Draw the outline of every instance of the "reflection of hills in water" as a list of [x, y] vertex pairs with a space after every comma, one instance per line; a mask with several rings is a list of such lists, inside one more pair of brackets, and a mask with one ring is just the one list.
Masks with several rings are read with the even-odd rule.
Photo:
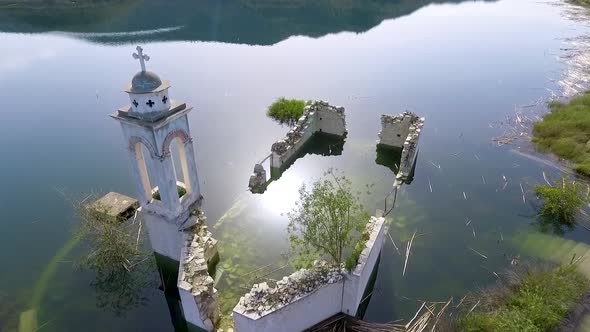
[[[91, 1], [92, 5], [84, 6], [89, 0], [79, 0], [76, 9], [66, 5], [43, 5], [44, 1], [32, 0], [20, 2], [0, 0], [0, 31], [33, 33], [53, 31], [64, 31], [85, 39], [101, 43], [123, 43], [141, 41], [184, 40], [255, 44], [274, 44], [293, 35], [317, 37], [342, 31], [360, 32], [369, 30], [384, 20], [409, 14], [430, 3], [458, 3], [463, 0], [224, 0], [146, 0], [117, 0]], [[30, 3], [29, 8], [24, 8], [24, 3]]]

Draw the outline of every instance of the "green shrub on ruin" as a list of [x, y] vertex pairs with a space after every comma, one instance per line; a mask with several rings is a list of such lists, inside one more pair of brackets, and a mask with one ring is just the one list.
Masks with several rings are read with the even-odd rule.
[[302, 100], [292, 99], [288, 99], [281, 97], [270, 105], [267, 112], [267, 116], [277, 121], [282, 124], [287, 124], [292, 125], [304, 114], [305, 106], [311, 103], [310, 101], [306, 102]]
[[309, 188], [303, 184], [299, 191], [299, 200], [293, 210], [288, 214], [289, 220], [288, 230], [290, 243], [293, 249], [297, 254], [296, 258], [298, 267], [309, 265], [313, 259], [320, 258], [326, 259], [335, 264], [340, 265], [356, 255], [356, 260], [347, 264], [350, 268], [355, 265], [359, 255], [358, 248], [364, 248], [364, 243], [360, 244], [359, 239], [365, 229], [369, 216], [360, 202], [359, 194], [353, 192], [351, 182], [344, 176], [339, 176], [330, 169], [322, 179], [313, 183]]

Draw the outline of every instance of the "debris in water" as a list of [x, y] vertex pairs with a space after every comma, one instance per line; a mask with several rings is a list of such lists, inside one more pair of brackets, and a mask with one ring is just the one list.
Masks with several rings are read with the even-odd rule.
[[543, 170], [542, 174], [545, 181], [551, 188], [552, 186], [552, 185], [548, 180], [546, 175], [544, 171]]
[[406, 252], [406, 256], [403, 270], [402, 277], [405, 276], [407, 265], [410, 254], [412, 244], [417, 231], [416, 230], [413, 234], [412, 238], [410, 240], [407, 245]]
[[506, 181], [503, 186], [502, 189], [503, 190], [506, 188], [509, 182], [510, 181]]
[[488, 258], [487, 256], [470, 247], [467, 248], [469, 249], [477, 254], [487, 260]]
[[398, 248], [394, 241], [389, 233], [388, 234], [388, 235], [398, 254], [399, 255], [401, 256], [401, 253], [400, 253]]

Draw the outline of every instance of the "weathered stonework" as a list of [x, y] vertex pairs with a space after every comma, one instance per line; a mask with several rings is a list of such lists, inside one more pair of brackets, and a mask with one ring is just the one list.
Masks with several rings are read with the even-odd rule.
[[254, 317], [259, 317], [289, 304], [327, 284], [332, 284], [342, 280], [344, 272], [340, 267], [330, 265], [323, 261], [317, 261], [312, 268], [299, 270], [277, 282], [274, 286], [270, 286], [265, 282], [254, 285], [251, 291], [243, 296], [234, 310]]
[[185, 318], [189, 323], [209, 331], [213, 330], [214, 326], [218, 323], [220, 316], [217, 291], [214, 287], [214, 281], [208, 272], [211, 268], [211, 265], [216, 263], [218, 259], [217, 240], [214, 239], [204, 223], [206, 218], [202, 212], [197, 210], [196, 215], [191, 217], [188, 221], [195, 224], [184, 231], [184, 237], [185, 241], [182, 250], [179, 271], [178, 287], [182, 303]]
[[250, 191], [255, 192], [253, 193], [263, 192], [266, 186], [267, 179], [266, 175], [266, 171], [262, 165], [260, 164], [256, 164], [254, 168], [253, 173], [250, 177], [249, 182], [249, 187]]
[[333, 106], [323, 101], [317, 101], [306, 107], [304, 113], [286, 135], [284, 138], [274, 143], [271, 148], [271, 167], [276, 168], [280, 168], [285, 163], [317, 132], [345, 137], [347, 133], [344, 108]]
[[105, 195], [91, 204], [90, 203], [90, 208], [94, 208], [103, 211], [109, 216], [125, 220], [132, 216], [139, 207], [139, 202], [135, 199], [119, 193], [115, 192], [110, 192]]
[[417, 156], [418, 146], [418, 142], [425, 119], [417, 116], [413, 113], [407, 111], [397, 116], [387, 115], [385, 114], [381, 115], [381, 120], [382, 128], [379, 134], [379, 138], [378, 145], [384, 147], [402, 149], [401, 158], [397, 178], [402, 181], [410, 175], [414, 165]]

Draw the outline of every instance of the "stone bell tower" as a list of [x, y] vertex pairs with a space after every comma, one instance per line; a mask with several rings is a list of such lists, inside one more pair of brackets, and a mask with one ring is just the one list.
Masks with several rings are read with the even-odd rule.
[[[151, 244], [154, 251], [176, 261], [180, 260], [181, 247], [183, 246], [183, 230], [192, 225], [186, 225], [191, 211], [199, 205], [202, 197], [200, 192], [197, 169], [187, 115], [192, 108], [183, 103], [169, 98], [170, 81], [162, 80], [154, 73], [146, 70], [144, 63], [150, 59], [139, 46], [133, 56], [141, 64], [141, 71], [136, 74], [125, 90], [129, 94], [130, 104], [121, 108], [110, 116], [120, 123], [131, 163], [132, 173], [141, 207], [140, 209], [147, 227]], [[173, 144], [178, 152], [178, 159], [174, 160], [171, 151]]]

